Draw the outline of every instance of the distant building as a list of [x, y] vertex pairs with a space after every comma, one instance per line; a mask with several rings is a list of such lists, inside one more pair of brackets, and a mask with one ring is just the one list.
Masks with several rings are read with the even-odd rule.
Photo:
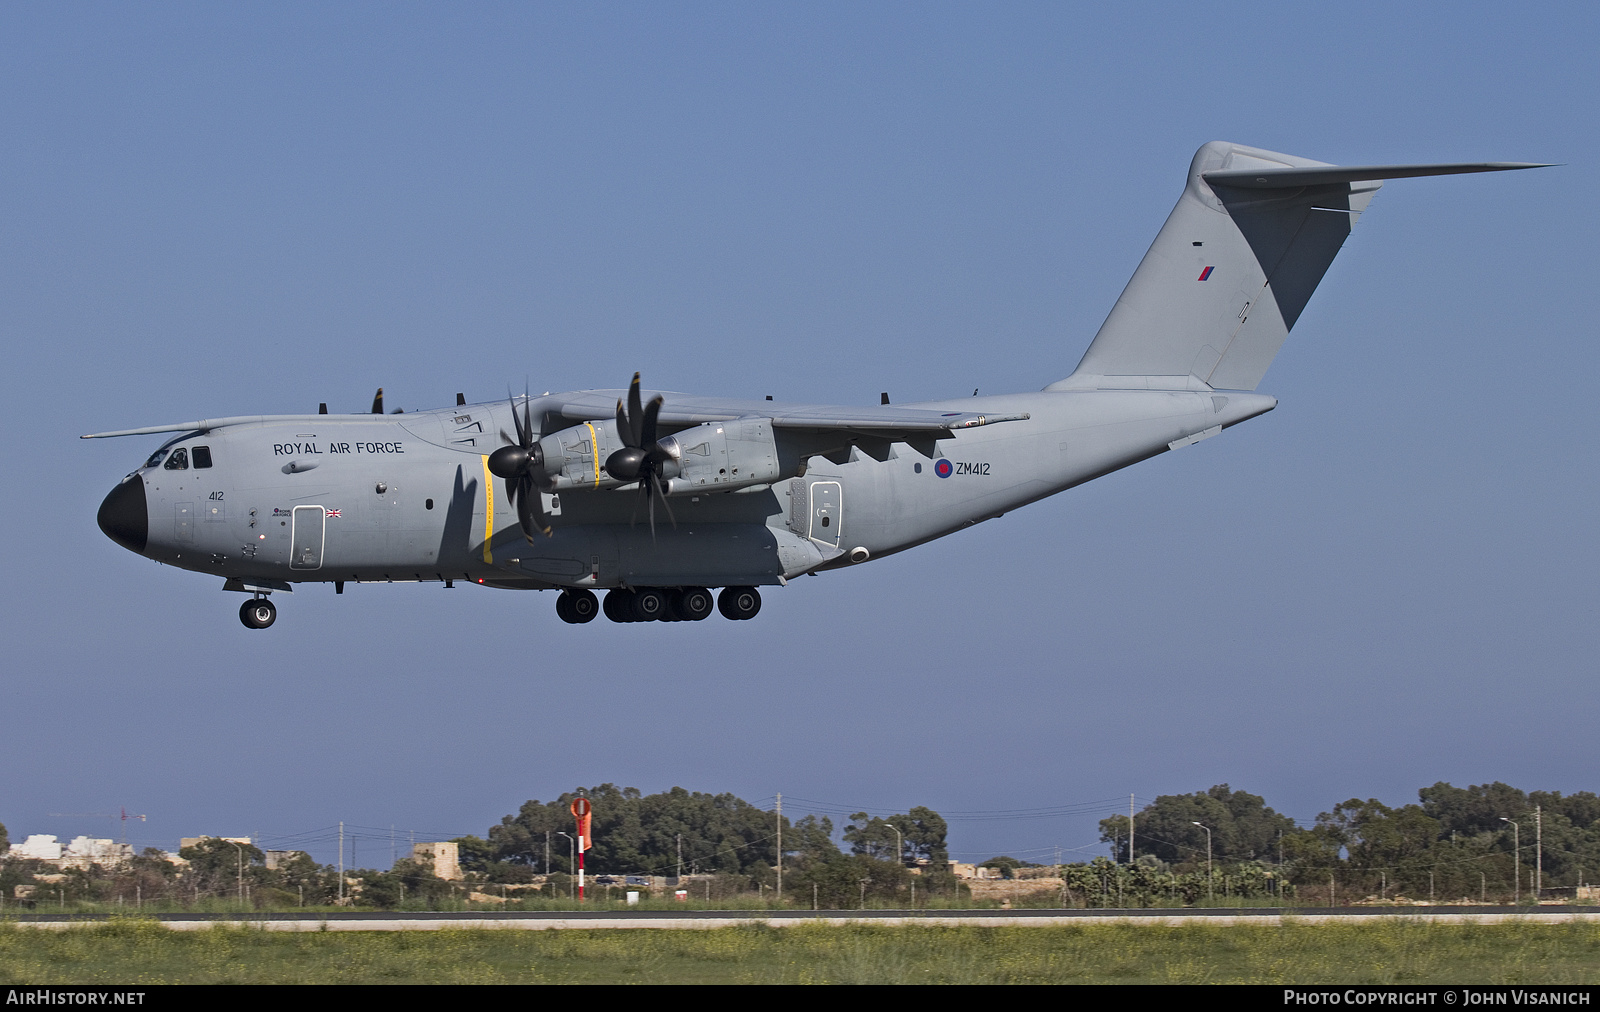
[[12, 859], [29, 859], [42, 861], [63, 868], [85, 868], [95, 865], [110, 867], [123, 865], [133, 857], [133, 849], [130, 845], [117, 843], [109, 839], [97, 839], [79, 836], [63, 846], [55, 835], [35, 834], [28, 837], [23, 843], [12, 846], [5, 856]]
[[1000, 879], [1004, 877], [1000, 869], [985, 867], [967, 863], [950, 860], [948, 863], [951, 874], [961, 880]]
[[417, 864], [429, 869], [438, 878], [448, 880], [459, 880], [463, 878], [459, 863], [459, 845], [453, 842], [413, 843], [410, 859]]
[[265, 866], [267, 870], [275, 871], [293, 861], [297, 857], [307, 852], [297, 850], [266, 850], [265, 855]]
[[208, 840], [221, 840], [225, 842], [246, 845], [251, 845], [253, 841], [248, 837], [239, 837], [235, 838], [208, 836], [193, 838], [180, 838], [180, 850], [187, 848], [198, 846]]
[[79, 835], [66, 845], [58, 863], [63, 868], [86, 868], [93, 865], [109, 866], [119, 866], [131, 860], [134, 854], [132, 846], [107, 839], [94, 839]]
[[22, 844], [14, 844], [6, 855], [11, 858], [56, 861], [62, 857], [62, 846], [55, 835], [30, 835]]

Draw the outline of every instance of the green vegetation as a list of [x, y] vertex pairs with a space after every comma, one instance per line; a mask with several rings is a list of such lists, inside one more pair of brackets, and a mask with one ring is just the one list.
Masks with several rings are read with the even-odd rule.
[[[1363, 899], [1429, 901], [1533, 902], [1535, 860], [1542, 852], [1544, 888], [1584, 884], [1600, 863], [1600, 798], [1593, 793], [1525, 792], [1501, 783], [1460, 788], [1442, 782], [1419, 791], [1419, 803], [1392, 808], [1374, 799], [1350, 799], [1319, 815], [1314, 826], [1304, 830], [1266, 806], [1262, 798], [1220, 785], [1196, 794], [1163, 796], [1135, 816], [1133, 847], [1136, 865], [1109, 872], [1138, 906], [1181, 893], [1191, 903], [1202, 893], [1257, 899], [1278, 892], [1303, 904], [1337, 904]], [[1128, 860], [1128, 818], [1121, 816], [1101, 820], [1102, 839], [1112, 844], [1120, 863]], [[1543, 847], [1536, 849], [1536, 809], [1542, 822]], [[1209, 828], [1212, 874], [1205, 875]], [[1520, 845], [1521, 886], [1517, 884]]]
[[1171, 983], [1424, 984], [1594, 983], [1600, 980], [1600, 926], [1585, 923], [1449, 925], [1398, 920], [1379, 924], [1165, 927], [1125, 924], [1048, 927], [744, 925], [714, 930], [636, 930], [341, 932], [283, 933], [236, 927], [174, 932], [149, 921], [128, 920], [56, 932], [0, 924], [0, 984], [317, 983]]
[[[456, 839], [465, 878], [442, 880], [428, 861], [399, 860], [389, 870], [347, 869], [344, 877], [300, 852], [277, 852], [271, 869], [258, 847], [211, 838], [183, 850], [177, 863], [152, 848], [120, 866], [56, 868], [28, 858], [0, 860], [0, 913], [19, 908], [80, 913], [337, 909], [469, 910], [543, 910], [573, 907], [570, 803], [581, 794], [592, 801], [594, 846], [587, 855], [590, 908], [622, 905], [625, 891], [640, 891], [645, 905], [682, 909], [662, 882], [680, 879], [690, 907], [822, 909], [1021, 907], [1321, 906], [1366, 902], [1533, 902], [1532, 871], [1542, 853], [1545, 887], [1575, 887], [1600, 864], [1600, 796], [1521, 791], [1500, 783], [1459, 789], [1441, 782], [1419, 792], [1420, 803], [1391, 809], [1374, 799], [1343, 801], [1305, 830], [1265, 805], [1263, 798], [1222, 785], [1195, 794], [1163, 796], [1137, 814], [1131, 856], [1126, 815], [1101, 821], [1102, 836], [1117, 856], [1049, 867], [1001, 855], [982, 863], [1010, 882], [962, 883], [949, 871], [946, 820], [926, 806], [882, 817], [858, 811], [839, 832], [827, 816], [782, 820], [783, 882], [778, 896], [779, 817], [731, 794], [707, 794], [676, 788], [653, 796], [608, 783], [547, 802], [531, 800], [480, 836]], [[648, 886], [605, 877], [654, 876]], [[1536, 847], [1535, 807], [1542, 817], [1543, 847]]]

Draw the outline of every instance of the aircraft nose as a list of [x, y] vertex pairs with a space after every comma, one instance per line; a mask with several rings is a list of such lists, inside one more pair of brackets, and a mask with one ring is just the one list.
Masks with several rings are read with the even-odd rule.
[[120, 545], [136, 553], [143, 553], [148, 539], [148, 510], [143, 481], [137, 476], [131, 476], [113, 489], [103, 501], [97, 516], [99, 526], [108, 537]]

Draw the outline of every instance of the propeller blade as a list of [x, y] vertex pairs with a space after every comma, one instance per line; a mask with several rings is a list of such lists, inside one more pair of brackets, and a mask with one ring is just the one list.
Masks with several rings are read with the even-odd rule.
[[379, 387], [373, 401], [370, 413], [379, 415], [384, 414], [383, 397], [383, 388]]
[[626, 444], [635, 447], [643, 447], [642, 432], [643, 413], [641, 407], [640, 380], [640, 373], [636, 372], [630, 385], [628, 396], [628, 416], [630, 424], [631, 441]]
[[538, 493], [533, 486], [531, 477], [526, 477], [520, 481], [526, 481], [527, 485], [521, 489], [522, 493], [516, 504], [518, 517], [526, 538], [531, 542], [533, 534], [536, 530], [548, 537], [552, 535], [552, 530], [545, 524], [541, 506], [536, 505]]
[[671, 509], [670, 502], [666, 494], [665, 481], [658, 479], [654, 486], [656, 494], [660, 496], [663, 505], [666, 509], [670, 520], [675, 530], [676, 524], [675, 515]]
[[639, 446], [653, 450], [656, 442], [657, 418], [663, 403], [663, 398], [659, 395], [650, 401], [644, 410], [640, 436]]

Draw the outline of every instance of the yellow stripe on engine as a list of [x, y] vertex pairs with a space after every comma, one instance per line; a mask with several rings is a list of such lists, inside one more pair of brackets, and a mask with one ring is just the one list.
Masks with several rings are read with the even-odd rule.
[[593, 424], [585, 422], [586, 426], [589, 430], [591, 445], [594, 461], [595, 487], [598, 488], [601, 480], [601, 465], [598, 440]]
[[491, 543], [494, 527], [494, 513], [495, 509], [493, 476], [489, 469], [489, 459], [488, 455], [483, 455], [482, 459], [486, 496], [485, 525], [483, 547], [483, 559], [486, 564], [492, 564], [493, 560], [491, 548]]

